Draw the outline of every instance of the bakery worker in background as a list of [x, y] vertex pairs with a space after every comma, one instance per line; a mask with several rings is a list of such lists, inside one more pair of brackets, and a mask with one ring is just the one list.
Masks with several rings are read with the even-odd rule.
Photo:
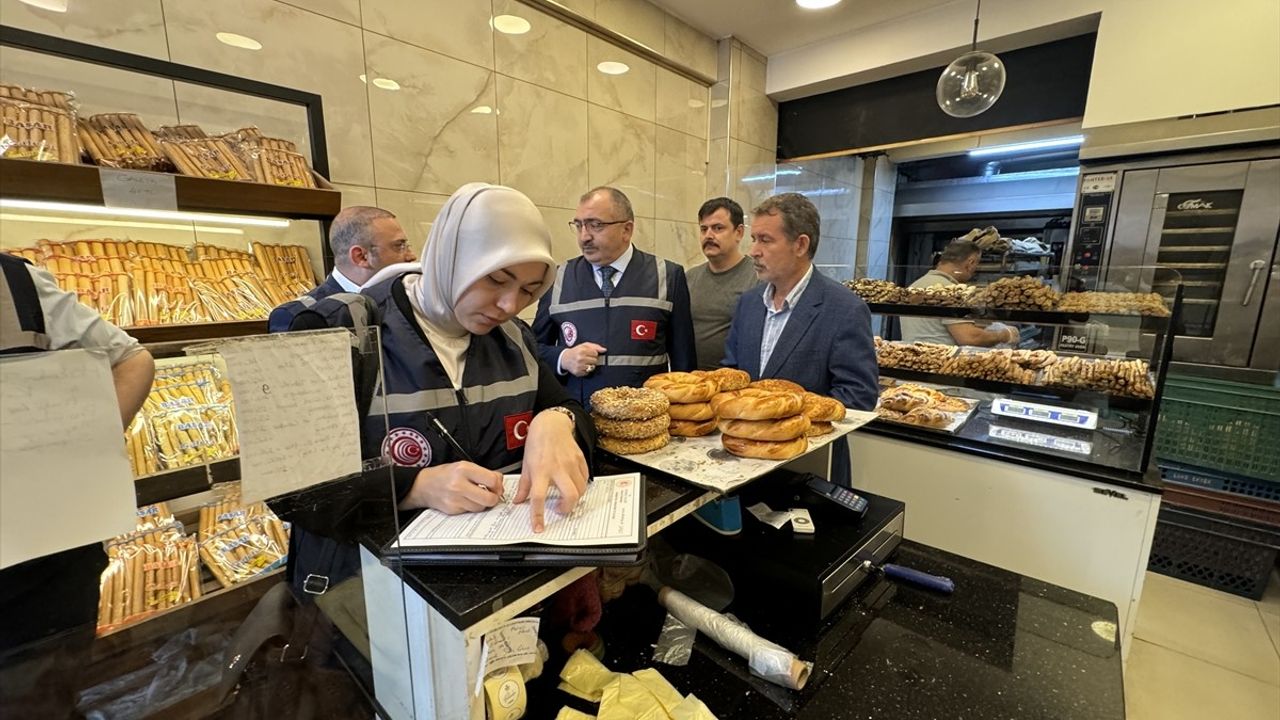
[[[865, 303], [841, 284], [817, 272], [812, 262], [819, 244], [819, 214], [812, 202], [799, 193], [784, 193], [767, 199], [754, 209], [749, 253], [762, 286], [761, 292], [745, 292], [739, 300], [726, 343], [724, 365], [747, 371], [753, 379], [780, 378], [794, 381], [814, 393], [835, 398], [851, 409], [872, 410], [878, 400], [878, 369], [870, 323], [870, 313]], [[849, 449], [843, 437], [832, 444], [832, 483], [850, 485]]]
[[699, 367], [708, 371], [719, 367], [724, 354], [724, 346], [737, 302], [742, 293], [757, 286], [758, 282], [752, 261], [742, 253], [741, 246], [745, 230], [743, 208], [732, 199], [721, 197], [707, 200], [698, 212], [701, 249], [708, 261], [690, 269], [687, 275]]
[[[1017, 328], [1002, 325], [990, 328], [979, 327], [973, 321], [961, 319], [942, 319], [904, 316], [899, 318], [903, 342], [925, 342], [949, 345], [964, 345], [987, 347], [1008, 343], [1016, 344], [1020, 338]], [[936, 266], [914, 282], [908, 287], [917, 288], [952, 286], [968, 282], [976, 273], [980, 258], [981, 250], [977, 244], [968, 240], [952, 240], [941, 253]]]
[[571, 397], [586, 406], [593, 391], [609, 386], [640, 386], [649, 376], [668, 371], [692, 371], [697, 364], [688, 288], [682, 266], [642, 251], [631, 244], [635, 225], [631, 203], [625, 194], [613, 187], [598, 187], [582, 195], [571, 225], [583, 254], [559, 266], [552, 290], [541, 298], [533, 327], [543, 360], [564, 382]]
[[[35, 559], [0, 570], [0, 683], [0, 717], [67, 717], [74, 709], [74, 682], [85, 663], [96, 625], [100, 575], [108, 561], [100, 542]], [[126, 333], [103, 319], [95, 310], [78, 302], [76, 294], [61, 290], [51, 274], [9, 254], [0, 254], [0, 355], [79, 348], [104, 350], [110, 362], [122, 426], [127, 427], [147, 397], [155, 374], [152, 356]], [[67, 438], [68, 450], [74, 450], [75, 438]], [[40, 651], [30, 650], [43, 640]]]
[[364, 206], [353, 206], [342, 209], [330, 224], [329, 243], [334, 259], [334, 269], [319, 286], [297, 299], [283, 304], [273, 310], [269, 318], [269, 332], [286, 331], [295, 315], [321, 299], [340, 292], [358, 293], [363, 285], [383, 268], [398, 263], [415, 261], [415, 256], [403, 229], [393, 213], [376, 207]]

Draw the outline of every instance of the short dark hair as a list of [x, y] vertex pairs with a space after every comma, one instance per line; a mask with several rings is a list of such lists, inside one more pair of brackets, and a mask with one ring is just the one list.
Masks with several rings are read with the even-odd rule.
[[351, 206], [341, 210], [331, 223], [329, 235], [329, 243], [335, 258], [347, 259], [351, 248], [357, 245], [364, 247], [370, 246], [369, 227], [374, 221], [381, 219], [396, 219], [395, 215], [387, 210], [370, 206]]
[[952, 264], [965, 262], [974, 255], [981, 253], [981, 248], [974, 242], [970, 240], [959, 239], [955, 239], [945, 246], [938, 256], [938, 262]]
[[586, 202], [597, 193], [608, 193], [616, 209], [620, 211], [623, 216], [622, 220], [629, 221], [634, 221], [635, 217], [631, 203], [628, 197], [620, 190], [611, 186], [598, 186], [588, 191], [580, 197], [579, 202]]
[[788, 192], [769, 197], [751, 211], [753, 216], [768, 215], [781, 215], [783, 228], [790, 241], [795, 241], [801, 234], [809, 236], [808, 255], [810, 259], [815, 257], [819, 242], [820, 218], [817, 208], [809, 199], [800, 193]]
[[743, 209], [736, 201], [726, 197], [719, 197], [710, 199], [703, 203], [698, 212], [698, 220], [700, 221], [719, 210], [723, 209], [727, 211], [730, 217], [732, 223], [735, 228], [743, 225], [745, 221], [745, 217]]

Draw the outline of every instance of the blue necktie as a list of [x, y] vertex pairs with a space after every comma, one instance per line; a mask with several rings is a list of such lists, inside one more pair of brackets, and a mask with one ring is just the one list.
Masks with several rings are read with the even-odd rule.
[[605, 298], [610, 297], [615, 288], [613, 281], [613, 277], [617, 272], [616, 268], [606, 265], [598, 269], [602, 277], [601, 290]]

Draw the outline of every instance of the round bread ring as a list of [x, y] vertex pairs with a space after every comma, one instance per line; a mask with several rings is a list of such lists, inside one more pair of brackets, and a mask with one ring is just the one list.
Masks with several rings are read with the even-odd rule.
[[821, 421], [812, 421], [809, 428], [806, 432], [806, 437], [813, 437], [827, 434], [834, 431], [834, 427], [831, 422]]
[[718, 391], [716, 381], [687, 372], [668, 372], [652, 376], [645, 381], [644, 387], [661, 392], [673, 403], [685, 404], [689, 403], [706, 402]]
[[617, 439], [642, 439], [652, 437], [668, 429], [670, 418], [664, 414], [653, 418], [642, 420], [618, 420], [604, 417], [594, 412], [590, 415], [599, 434]]
[[713, 417], [704, 421], [676, 420], [672, 419], [669, 429], [669, 434], [673, 436], [690, 437], [699, 437], [707, 435], [714, 431], [717, 426], [717, 420]]
[[749, 387], [740, 390], [724, 392], [713, 397], [711, 403], [713, 409], [721, 419], [766, 420], [788, 417], [799, 414], [802, 407], [802, 397], [799, 393], [779, 392]]
[[785, 441], [806, 436], [811, 423], [805, 415], [801, 414], [775, 420], [753, 420], [723, 419], [719, 421], [719, 428], [723, 434], [744, 439], [771, 441]]
[[791, 381], [779, 378], [770, 378], [754, 381], [746, 387], [776, 391], [793, 392], [802, 394], [807, 391], [803, 386]]
[[696, 370], [694, 374], [711, 380], [716, 383], [720, 392], [735, 390], [747, 387], [750, 382], [750, 376], [747, 372], [734, 368], [719, 368], [713, 371]]
[[627, 387], [613, 387], [601, 389], [593, 393], [590, 398], [591, 410], [603, 417], [616, 420], [646, 420], [666, 413], [670, 403], [663, 393], [651, 389]]
[[722, 435], [722, 444], [725, 450], [740, 457], [755, 458], [773, 460], [786, 460], [802, 454], [808, 450], [808, 439], [803, 437], [781, 442], [761, 441]]
[[811, 421], [828, 422], [843, 420], [846, 414], [846, 409], [841, 402], [832, 398], [823, 396], [810, 392], [806, 392], [803, 397], [803, 412]]
[[675, 403], [670, 405], [668, 412], [672, 420], [691, 421], [701, 422], [715, 419], [715, 413], [709, 402], [683, 404]]
[[598, 438], [598, 447], [616, 455], [632, 455], [644, 453], [656, 450], [666, 446], [670, 440], [669, 434], [665, 430], [659, 434], [651, 437], [639, 439], [620, 439], [603, 436]]

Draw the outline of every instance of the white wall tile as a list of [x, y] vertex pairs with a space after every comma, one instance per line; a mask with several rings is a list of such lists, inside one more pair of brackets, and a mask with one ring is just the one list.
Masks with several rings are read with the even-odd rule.
[[579, 29], [513, 0], [495, 0], [494, 5], [496, 14], [511, 14], [527, 19], [531, 25], [530, 32], [520, 35], [494, 34], [497, 72], [528, 82], [581, 98], [587, 98], [587, 34]]
[[[491, 7], [489, 2], [446, 0], [362, 0], [364, 29], [487, 68], [493, 68], [493, 32], [490, 26]], [[401, 72], [413, 70], [407, 67]]]
[[585, 101], [500, 75], [497, 82], [500, 168], [501, 183], [521, 190], [541, 206], [576, 208], [578, 197], [588, 189], [588, 105]]
[[654, 218], [655, 203], [654, 196], [656, 161], [655, 124], [594, 105], [589, 106], [588, 149], [588, 165], [590, 186], [611, 185], [627, 194], [637, 217]]

